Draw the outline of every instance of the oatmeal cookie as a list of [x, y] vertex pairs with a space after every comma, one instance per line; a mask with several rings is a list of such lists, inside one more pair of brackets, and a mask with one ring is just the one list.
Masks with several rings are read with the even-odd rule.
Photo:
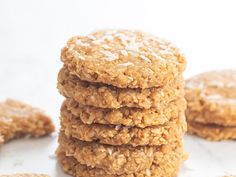
[[155, 125], [161, 125], [167, 123], [167, 122], [177, 118], [183, 113], [186, 107], [186, 103], [185, 99], [180, 99], [172, 102], [167, 106], [159, 110], [155, 109], [156, 108], [147, 109], [133, 108], [129, 108], [125, 107], [117, 109], [111, 109], [99, 108], [91, 106], [85, 106], [80, 104], [72, 99], [68, 98], [64, 102], [61, 108], [61, 111], [67, 110], [71, 112], [75, 117], [79, 117], [82, 122], [86, 124], [91, 124], [95, 123], [102, 124], [121, 125], [128, 126], [134, 126], [142, 128]]
[[19, 101], [9, 99], [4, 102], [0, 103], [0, 142], [4, 143], [9, 140], [23, 136], [28, 135], [26, 136], [38, 137], [43, 136], [49, 134], [54, 131], [54, 126], [50, 118], [46, 115], [40, 110], [24, 103], [19, 102]]
[[233, 127], [227, 126], [227, 127], [214, 124], [204, 124], [192, 121], [188, 121], [188, 133], [197, 135], [201, 137], [205, 138], [212, 141], [219, 141], [223, 140], [236, 139], [236, 126], [231, 126]]
[[158, 145], [167, 144], [178, 139], [182, 137], [186, 129], [186, 123], [184, 114], [180, 116], [180, 117], [160, 126], [154, 126], [143, 128], [122, 126], [120, 125], [112, 125], [92, 124], [88, 125], [83, 123], [78, 117], [74, 117], [68, 110], [61, 111], [61, 124], [62, 128], [67, 136], [71, 136], [79, 139], [83, 141], [89, 141], [87, 142], [96, 141], [104, 144], [117, 145], [128, 144], [133, 146], [148, 145]]
[[159, 146], [143, 146], [135, 147], [125, 145], [119, 146], [104, 145], [94, 142], [90, 143], [77, 140], [79, 139], [70, 138], [66, 137], [63, 132], [60, 132], [59, 138], [60, 148], [64, 150], [67, 156], [71, 156], [75, 158], [80, 163], [88, 166], [94, 168], [94, 167], [103, 169], [106, 173], [111, 174], [119, 174], [117, 175], [126, 174], [131, 174], [142, 170], [149, 169], [152, 164], [163, 165], [169, 158], [177, 153], [182, 154], [183, 152], [183, 146], [182, 142], [178, 141], [171, 144]]
[[215, 124], [225, 126], [236, 126], [236, 71], [230, 70], [224, 70], [222, 71], [217, 71], [209, 72], [201, 74], [189, 79], [186, 84], [186, 97], [188, 105], [187, 109], [186, 114], [188, 120], [205, 124]]
[[186, 63], [185, 58], [178, 48], [168, 41], [164, 40], [143, 32], [124, 30], [98, 30], [86, 36], [78, 36], [71, 38], [61, 52], [61, 59], [72, 73], [78, 76], [81, 80], [85, 80], [91, 82], [97, 82], [112, 85], [121, 88], [141, 88], [143, 89], [153, 87], [158, 87], [166, 85], [180, 76], [185, 68]]
[[173, 82], [163, 87], [156, 87], [145, 89], [138, 89], [140, 88], [132, 89], [128, 88], [124, 89], [99, 83], [93, 83], [85, 81], [80, 80], [77, 76], [70, 74], [68, 70], [64, 66], [59, 73], [58, 78], [58, 88], [60, 92], [63, 96], [72, 98], [78, 102], [84, 105], [88, 105], [103, 108], [111, 108], [132, 107], [149, 109], [152, 108], [160, 109], [163, 105], [167, 105], [170, 102], [180, 97], [183, 97], [184, 93], [184, 86], [185, 82], [182, 76]]
[[89, 167], [85, 165], [80, 164], [75, 158], [66, 156], [64, 151], [62, 150], [64, 149], [59, 148], [57, 152], [57, 155], [60, 163], [64, 171], [69, 174], [75, 177], [173, 177], [177, 176], [177, 174], [183, 162], [186, 158], [186, 154], [176, 153], [168, 158], [165, 163], [164, 163], [160, 165], [154, 164], [153, 163], [149, 169], [142, 170], [138, 172], [136, 172], [132, 174], [124, 174], [120, 175], [114, 174], [110, 174], [106, 173], [103, 169], [99, 168], [95, 168]]

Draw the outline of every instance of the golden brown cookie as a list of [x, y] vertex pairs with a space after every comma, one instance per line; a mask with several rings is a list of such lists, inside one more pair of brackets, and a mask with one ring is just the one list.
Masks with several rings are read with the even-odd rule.
[[236, 71], [230, 70], [225, 70], [221, 71], [214, 71], [201, 74], [189, 79], [186, 84], [186, 97], [188, 105], [187, 109], [186, 114], [188, 120], [205, 124], [215, 124], [225, 126], [236, 126]]
[[0, 144], [10, 140], [14, 138], [16, 138], [27, 135], [27, 136], [38, 137], [43, 136], [49, 134], [54, 131], [54, 126], [50, 118], [44, 113], [40, 110], [24, 103], [14, 100], [9, 99], [4, 102], [0, 103]]
[[183, 143], [179, 141], [171, 144], [159, 146], [143, 146], [135, 147], [125, 145], [119, 146], [104, 145], [94, 142], [89, 143], [87, 142], [80, 141], [77, 139], [66, 137], [63, 132], [60, 132], [59, 139], [60, 148], [64, 150], [67, 156], [71, 156], [75, 158], [80, 163], [88, 166], [94, 168], [94, 167], [103, 169], [106, 173], [111, 174], [119, 174], [117, 175], [126, 174], [131, 174], [146, 169], [150, 169], [151, 165], [154, 164], [159, 165], [163, 165], [170, 156], [174, 156], [176, 153], [183, 154], [184, 150], [183, 149]]
[[179, 116], [180, 117], [160, 126], [154, 126], [143, 128], [122, 126], [120, 125], [112, 125], [92, 124], [88, 125], [83, 123], [79, 118], [72, 115], [68, 110], [61, 111], [61, 124], [62, 128], [67, 136], [71, 136], [75, 138], [79, 139], [83, 141], [89, 141], [87, 142], [96, 141], [105, 144], [115, 145], [119, 145], [126, 144], [134, 146], [145, 145], [158, 145], [167, 144], [178, 139], [182, 137], [186, 129], [186, 123], [184, 114]]
[[0, 177], [50, 177], [48, 175], [42, 174], [22, 174], [18, 173], [20, 174], [6, 175], [0, 175]]
[[126, 30], [100, 30], [85, 36], [77, 36], [70, 39], [62, 50], [61, 55], [62, 60], [71, 72], [78, 76], [81, 80], [85, 80], [91, 82], [97, 82], [111, 85], [122, 88], [140, 88], [144, 89], [146, 88], [163, 86], [176, 79], [180, 76], [185, 68], [186, 61], [179, 49], [169, 42], [146, 33]]
[[166, 161], [166, 162], [160, 165], [154, 164], [152, 164], [150, 168], [130, 174], [124, 174], [120, 175], [114, 174], [110, 174], [106, 173], [103, 169], [99, 168], [95, 168], [89, 167], [85, 165], [80, 164], [75, 158], [66, 156], [64, 150], [59, 148], [57, 152], [57, 155], [60, 163], [65, 172], [75, 177], [173, 177], [177, 176], [179, 169], [183, 162], [186, 158], [186, 154], [176, 153], [175, 154], [170, 156]]
[[185, 82], [182, 76], [173, 82], [163, 87], [156, 87], [145, 89], [138, 89], [140, 88], [132, 89], [128, 88], [124, 89], [99, 83], [93, 83], [80, 80], [77, 76], [70, 74], [68, 70], [64, 66], [59, 73], [58, 78], [58, 88], [60, 92], [63, 96], [72, 98], [83, 105], [87, 105], [104, 108], [111, 108], [130, 107], [143, 108], [147, 109], [154, 108], [159, 109], [170, 102], [180, 97], [183, 97], [184, 93], [184, 86]]
[[103, 124], [120, 125], [141, 127], [142, 128], [155, 125], [161, 125], [173, 119], [180, 117], [183, 113], [186, 107], [186, 102], [184, 98], [169, 103], [169, 105], [159, 110], [155, 109], [156, 108], [147, 109], [133, 108], [129, 108], [125, 107], [117, 109], [112, 109], [98, 108], [91, 106], [85, 106], [80, 104], [72, 99], [68, 98], [64, 102], [61, 108], [61, 111], [66, 110], [70, 111], [75, 117], [79, 117], [82, 122], [86, 124], [92, 124], [94, 123]]
[[236, 139], [236, 126], [231, 126], [233, 127], [227, 126], [228, 127], [218, 125], [210, 124], [204, 124], [192, 121], [188, 121], [188, 133], [197, 135], [201, 137], [205, 138], [212, 141], [218, 141], [223, 140]]

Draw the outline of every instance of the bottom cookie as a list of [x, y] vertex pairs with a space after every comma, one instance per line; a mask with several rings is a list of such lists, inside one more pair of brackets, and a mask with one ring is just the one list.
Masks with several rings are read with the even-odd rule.
[[142, 146], [134, 147], [126, 145], [116, 146], [106, 145], [95, 142], [84, 142], [77, 139], [66, 137], [64, 133], [60, 131], [59, 138], [59, 149], [63, 149], [67, 156], [72, 156], [80, 163], [94, 168], [94, 167], [103, 169], [106, 173], [111, 174], [116, 174], [120, 175], [125, 174], [131, 174], [145, 169], [149, 169], [152, 164], [157, 164], [161, 166], [167, 162], [165, 161], [171, 158], [177, 154], [183, 154], [184, 150], [182, 141], [180, 140], [167, 145], [157, 146]]
[[211, 141], [219, 141], [223, 140], [236, 139], [236, 126], [228, 127], [230, 126], [226, 127], [218, 125], [210, 124], [205, 124], [199, 123], [192, 121], [188, 121], [188, 133], [197, 135]]
[[89, 167], [85, 165], [80, 164], [75, 158], [71, 157], [67, 157], [62, 149], [58, 149], [57, 153], [58, 159], [64, 171], [69, 174], [75, 177], [173, 177], [177, 176], [179, 169], [183, 162], [186, 158], [186, 154], [177, 154], [168, 160], [167, 160], [165, 164], [161, 165], [152, 165], [150, 169], [143, 170], [132, 174], [124, 174], [120, 175], [108, 174], [102, 169]]

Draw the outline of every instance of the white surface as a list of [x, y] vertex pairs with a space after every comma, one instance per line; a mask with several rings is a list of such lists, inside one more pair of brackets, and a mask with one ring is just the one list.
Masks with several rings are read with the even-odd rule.
[[[58, 121], [59, 109], [62, 98], [56, 90], [56, 77], [61, 64], [59, 58], [61, 48], [69, 37], [79, 34], [85, 34], [96, 28], [127, 28], [140, 29], [174, 41], [186, 55], [188, 60], [188, 66], [185, 73], [187, 77], [205, 70], [219, 69], [236, 67], [236, 54], [235, 49], [236, 33], [235, 19], [236, 14], [234, 1], [189, 1], [159, 1], [153, 0], [131, 1], [125, 0], [113, 1], [109, 0], [89, 1], [82, 1], [72, 0], [68, 1], [52, 0], [42, 0], [38, 1], [30, 0], [0, 0], [0, 79], [1, 83], [0, 90], [0, 100], [10, 97], [20, 99], [46, 110], [53, 118], [58, 127]], [[35, 140], [17, 140], [0, 147], [0, 174], [20, 172], [36, 172], [47, 173], [53, 177], [65, 177], [56, 163], [56, 159], [52, 157], [57, 145], [56, 133], [51, 137]], [[186, 147], [190, 157], [183, 167], [179, 177], [213, 177], [228, 174], [236, 174], [236, 143], [232, 141], [216, 143], [206, 141], [196, 137], [186, 136]]]

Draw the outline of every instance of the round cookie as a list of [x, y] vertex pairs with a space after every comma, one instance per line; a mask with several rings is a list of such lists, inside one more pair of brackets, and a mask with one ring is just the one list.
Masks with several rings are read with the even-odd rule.
[[236, 71], [232, 70], [225, 70], [221, 71], [215, 71], [203, 73], [196, 76], [187, 80], [186, 87], [186, 98], [188, 105], [186, 112], [187, 120], [192, 121], [199, 122], [205, 124], [215, 124], [225, 126], [236, 126]]
[[72, 73], [78, 76], [81, 80], [85, 80], [91, 82], [98, 82], [122, 88], [141, 88], [143, 89], [153, 87], [161, 87], [178, 78], [182, 73], [185, 68], [186, 62], [184, 57], [178, 48], [168, 41], [164, 40], [143, 32], [124, 30], [99, 30], [86, 36], [78, 36], [71, 38], [61, 52], [61, 59]]
[[178, 79], [171, 83], [163, 87], [157, 88], [157, 87], [146, 89], [124, 89], [111, 86], [103, 84], [95, 83], [88, 82], [80, 80], [77, 76], [70, 74], [68, 70], [64, 66], [60, 71], [58, 77], [58, 88], [60, 92], [63, 96], [72, 98], [78, 102], [84, 105], [88, 105], [103, 108], [111, 108], [132, 107], [149, 109], [153, 107], [154, 108], [158, 109], [172, 101], [184, 95], [184, 85], [185, 83], [183, 77], [179, 77]]
[[131, 127], [124, 126], [118, 125], [112, 125], [92, 124], [88, 125], [83, 123], [78, 117], [76, 117], [67, 110], [63, 110], [61, 113], [61, 126], [67, 136], [73, 137], [83, 141], [89, 141], [87, 142], [96, 141], [102, 143], [102, 144], [119, 145], [125, 144], [134, 146], [147, 145], [158, 145], [167, 144], [178, 139], [182, 137], [186, 129], [186, 123], [184, 115], [180, 115], [180, 117], [169, 122], [163, 125], [157, 126], [153, 126], [145, 128]]
[[219, 141], [223, 140], [236, 139], [236, 126], [229, 127], [231, 126], [226, 127], [217, 125], [209, 124], [204, 124], [192, 121], [188, 121], [188, 133], [197, 135], [201, 137], [205, 138], [212, 141]]
[[64, 149], [67, 156], [71, 156], [75, 158], [78, 162], [84, 165], [94, 168], [94, 167], [103, 169], [106, 173], [111, 174], [115, 174], [119, 175], [126, 174], [131, 174], [142, 170], [149, 169], [152, 164], [161, 165], [167, 161], [165, 160], [177, 153], [183, 153], [183, 143], [179, 141], [171, 144], [159, 146], [143, 146], [135, 147], [123, 145], [121, 146], [117, 146], [105, 145], [94, 142], [89, 143], [78, 140], [70, 137], [66, 137], [64, 133], [60, 132], [59, 138], [60, 148]]
[[117, 109], [111, 109], [99, 108], [91, 106], [85, 106], [80, 104], [72, 99], [68, 98], [63, 102], [61, 110], [67, 110], [71, 112], [74, 116], [79, 118], [83, 123], [88, 124], [95, 124], [93, 123], [103, 124], [120, 125], [144, 128], [150, 126], [157, 125], [161, 125], [171, 120], [179, 117], [184, 111], [186, 107], [186, 103], [185, 99], [180, 99], [169, 103], [168, 108], [167, 106], [159, 110], [155, 109], [156, 108], [147, 109], [133, 108], [129, 108], [125, 107]]
[[57, 156], [60, 163], [64, 171], [69, 174], [75, 177], [176, 177], [181, 166], [184, 160], [186, 160], [186, 155], [182, 153], [177, 153], [165, 160], [167, 162], [161, 165], [152, 164], [150, 168], [130, 174], [124, 174], [120, 175], [114, 174], [110, 174], [106, 173], [103, 169], [99, 168], [95, 168], [89, 167], [85, 165], [80, 164], [75, 158], [66, 156], [64, 150], [59, 147], [57, 151]]

